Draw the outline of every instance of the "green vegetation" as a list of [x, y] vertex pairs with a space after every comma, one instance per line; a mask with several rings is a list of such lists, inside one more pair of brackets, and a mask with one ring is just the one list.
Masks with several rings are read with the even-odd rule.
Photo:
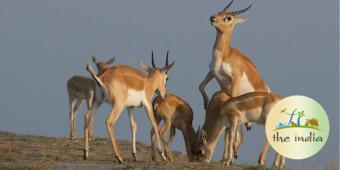
[[292, 128], [307, 128], [317, 130], [321, 130], [318, 128], [307, 126], [285, 126], [285, 127], [273, 129], [276, 130], [274, 131], [278, 130]]

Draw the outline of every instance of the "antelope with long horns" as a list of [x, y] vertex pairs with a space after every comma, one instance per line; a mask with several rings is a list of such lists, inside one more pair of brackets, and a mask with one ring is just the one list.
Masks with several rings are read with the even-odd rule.
[[[208, 103], [209, 99], [205, 91], [206, 85], [214, 78], [217, 80], [220, 86], [221, 90], [225, 91], [229, 96], [234, 97], [250, 92], [256, 91], [261, 92], [269, 92], [269, 89], [261, 78], [259, 73], [255, 65], [243, 54], [236, 49], [232, 47], [230, 42], [234, 27], [238, 24], [244, 23], [247, 20], [239, 17], [238, 15], [245, 12], [250, 9], [252, 5], [250, 5], [246, 8], [238, 11], [228, 11], [228, 9], [234, 1], [230, 0], [232, 1], [220, 12], [215, 15], [210, 17], [211, 24], [215, 27], [217, 32], [216, 36], [216, 40], [213, 48], [213, 52], [212, 59], [210, 65], [210, 70], [207, 74], [204, 79], [200, 84], [199, 89], [203, 97], [204, 103], [204, 108], [206, 108]], [[249, 123], [246, 127], [251, 127]]]
[[[192, 125], [193, 117], [193, 112], [190, 106], [186, 101], [175, 95], [170, 93], [166, 93], [165, 98], [158, 96], [153, 100], [153, 106], [156, 122], [158, 125], [163, 119], [163, 125], [161, 128], [160, 133], [163, 143], [165, 143], [165, 148], [166, 154], [170, 161], [173, 161], [173, 157], [171, 152], [170, 147], [175, 137], [176, 129], [178, 129], [182, 132], [184, 139], [185, 144], [188, 158], [189, 161], [192, 161], [192, 155], [193, 149], [195, 142], [195, 131]], [[153, 128], [151, 131], [151, 138], [152, 158], [154, 161], [155, 157], [154, 138], [155, 134]], [[166, 133], [170, 128], [170, 135], [168, 141], [166, 141]]]
[[[137, 126], [133, 114], [133, 108], [144, 106], [148, 115], [150, 121], [154, 130], [160, 154], [163, 160], [166, 160], [159, 134], [152, 107], [152, 97], [155, 91], [164, 98], [166, 93], [166, 84], [168, 72], [174, 64], [174, 62], [162, 68], [158, 68], [155, 66], [153, 54], [152, 56], [152, 67], [149, 66], [140, 61], [141, 67], [148, 72], [148, 76], [144, 75], [141, 71], [126, 65], [118, 65], [109, 69], [100, 76], [96, 76], [91, 65], [87, 64], [87, 70], [96, 81], [99, 86], [102, 90], [106, 100], [112, 105], [112, 110], [109, 114], [106, 120], [107, 129], [111, 140], [114, 153], [117, 160], [122, 163], [124, 159], [120, 156], [120, 152], [117, 143], [116, 145], [115, 129], [114, 127], [124, 108], [127, 107], [131, 127], [133, 148], [132, 154], [135, 161], [137, 160], [136, 151], [136, 137]], [[83, 159], [87, 159], [89, 155], [89, 145], [87, 133], [85, 133], [84, 142], [85, 142]], [[89, 131], [87, 127], [85, 131]]]
[[[263, 92], [251, 92], [243, 95], [232, 98], [223, 103], [220, 107], [218, 114], [215, 114], [214, 122], [205, 122], [206, 128], [198, 132], [199, 136], [203, 136], [200, 134], [205, 134], [212, 139], [216, 140], [220, 137], [220, 133], [223, 132], [223, 128], [227, 128], [228, 134], [228, 154], [227, 159], [224, 163], [228, 166], [230, 166], [232, 162], [233, 150], [233, 144], [235, 136], [236, 127], [242, 123], [249, 122], [254, 122], [258, 124], [265, 125], [266, 119], [269, 112], [273, 105], [284, 98], [276, 94]], [[198, 142], [199, 144], [197, 147], [198, 153], [198, 157], [205, 159], [211, 156], [213, 150], [216, 145], [216, 142], [214, 143], [207, 140], [202, 142]], [[277, 154], [273, 164], [274, 167], [278, 167], [282, 168], [285, 164], [285, 159], [282, 155]], [[263, 162], [269, 148], [269, 143], [265, 136], [265, 146], [262, 151], [258, 162]]]
[[[82, 76], [72, 76], [67, 82], [67, 90], [69, 98], [70, 111], [69, 116], [70, 114], [70, 138], [73, 140], [77, 139], [76, 126], [77, 117], [77, 113], [81, 104], [85, 99], [88, 110], [85, 117], [91, 117], [89, 123], [90, 121], [90, 132], [89, 136], [92, 141], [94, 139], [93, 128], [93, 114], [98, 108], [102, 104], [103, 100], [99, 95], [95, 93], [95, 81], [91, 78], [86, 77]], [[98, 75], [99, 75], [106, 71], [109, 67], [114, 61], [115, 57], [112, 58], [105, 62], [97, 61], [96, 57], [92, 55], [92, 60], [96, 65], [98, 71]]]

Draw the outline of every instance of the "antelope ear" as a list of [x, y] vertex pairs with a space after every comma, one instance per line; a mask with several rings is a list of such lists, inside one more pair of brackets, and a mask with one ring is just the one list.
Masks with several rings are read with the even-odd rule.
[[139, 64], [143, 69], [149, 73], [152, 71], [152, 67], [151, 67], [147, 65], [142, 61], [140, 59]]
[[113, 63], [115, 61], [115, 57], [113, 57], [106, 62], [108, 65]]
[[97, 62], [97, 60], [95, 56], [93, 54], [91, 57], [93, 62], [96, 64]]
[[244, 18], [237, 18], [236, 21], [236, 23], [241, 24], [246, 22], [248, 20]]
[[175, 63], [176, 62], [172, 62], [171, 64], [164, 67], [163, 69], [166, 73], [167, 72], [172, 68]]

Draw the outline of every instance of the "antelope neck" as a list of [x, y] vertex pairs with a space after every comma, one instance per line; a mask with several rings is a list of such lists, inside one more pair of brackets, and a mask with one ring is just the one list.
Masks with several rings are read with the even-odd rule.
[[[220, 117], [216, 117], [216, 118], [212, 120], [213, 119], [207, 119], [203, 127], [203, 128], [207, 133], [207, 145], [211, 150], [211, 154], [213, 154], [213, 153], [218, 141], [222, 134], [225, 128], [226, 123], [225, 123], [224, 119]], [[209, 125], [205, 124], [208, 122], [212, 123]]]
[[217, 50], [219, 53], [224, 54], [230, 50], [230, 46], [231, 34], [229, 31], [224, 33], [218, 31], [216, 36], [216, 40], [214, 46], [214, 50]]
[[195, 143], [195, 138], [196, 140], [195, 135], [195, 131], [193, 127], [191, 125], [190, 129], [187, 129], [188, 135], [188, 139], [191, 141], [188, 141], [192, 147]]
[[146, 86], [144, 87], [151, 87], [147, 89], [146, 90], [147, 94], [152, 94], [157, 90], [158, 86], [156, 83], [158, 83], [156, 75], [157, 74], [151, 73], [152, 74], [148, 76], [146, 82], [145, 80]]

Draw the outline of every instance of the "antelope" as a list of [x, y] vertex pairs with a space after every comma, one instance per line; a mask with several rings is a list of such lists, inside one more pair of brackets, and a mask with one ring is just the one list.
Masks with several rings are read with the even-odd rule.
[[[94, 73], [92, 66], [88, 63], [87, 70], [96, 81], [103, 93], [106, 101], [112, 105], [112, 110], [109, 114], [106, 120], [106, 125], [111, 141], [115, 157], [120, 163], [123, 163], [123, 159], [120, 154], [118, 146], [116, 143], [115, 130], [115, 124], [125, 107], [127, 108], [130, 121], [132, 142], [132, 154], [134, 161], [137, 161], [136, 150], [136, 137], [137, 126], [133, 114], [133, 108], [144, 106], [155, 133], [158, 146], [159, 152], [163, 160], [166, 160], [160, 138], [152, 107], [152, 99], [154, 92], [158, 93], [163, 98], [165, 97], [168, 72], [174, 64], [174, 62], [168, 65], [168, 58], [167, 56], [165, 68], [156, 68], [154, 61], [153, 52], [151, 57], [152, 61], [152, 67], [148, 66], [144, 62], [140, 61], [140, 65], [144, 70], [148, 72], [148, 76], [145, 75], [140, 71], [132, 67], [125, 65], [118, 65], [109, 69], [101, 75], [97, 76]], [[89, 150], [88, 133], [85, 132], [84, 143], [84, 152], [83, 157], [86, 161], [89, 155]], [[86, 126], [85, 131], [90, 130]]]
[[[195, 143], [195, 131], [192, 125], [193, 117], [193, 112], [190, 106], [186, 101], [175, 95], [170, 93], [166, 93], [165, 98], [158, 96], [153, 100], [153, 107], [156, 121], [157, 125], [163, 120], [164, 122], [161, 128], [160, 133], [162, 141], [166, 143], [165, 147], [166, 154], [169, 160], [173, 162], [173, 157], [171, 152], [170, 147], [175, 137], [176, 129], [179, 129], [182, 133], [184, 138], [188, 159], [190, 161], [192, 161], [192, 157], [193, 147]], [[152, 158], [154, 161], [155, 157], [154, 138], [155, 134], [153, 129], [151, 129], [151, 138]], [[166, 142], [166, 133], [170, 128], [170, 133], [169, 140]]]
[[[73, 141], [77, 139], [76, 128], [77, 113], [81, 104], [85, 99], [87, 107], [88, 110], [86, 114], [87, 115], [93, 115], [93, 114], [103, 102], [103, 98], [98, 98], [98, 95], [95, 94], [95, 81], [90, 78], [82, 76], [72, 76], [67, 82], [67, 90], [69, 98], [70, 112], [69, 111], [70, 119], [70, 137]], [[97, 61], [96, 57], [92, 55], [92, 61], [95, 63], [98, 70], [98, 75], [99, 75], [106, 71], [109, 67], [114, 61], [115, 57], [112, 58], [105, 62]], [[94, 139], [93, 130], [93, 120], [92, 116], [91, 116], [90, 125], [91, 130], [89, 135], [92, 141]]]
[[[206, 154], [210, 155], [216, 144], [208, 140], [210, 135], [210, 139], [218, 139], [222, 131], [226, 126], [228, 133], [228, 153], [227, 159], [225, 163], [228, 167], [232, 163], [233, 149], [233, 144], [236, 130], [237, 126], [242, 123], [249, 122], [254, 122], [258, 124], [265, 125], [266, 119], [269, 112], [273, 105], [277, 102], [283, 98], [283, 97], [273, 93], [259, 92], [252, 92], [237, 97], [231, 98], [225, 102], [220, 106], [220, 109], [214, 118], [215, 122], [208, 123], [210, 122], [205, 121], [206, 129], [203, 128], [198, 134], [201, 140], [198, 146], [198, 157], [202, 158], [206, 158]], [[285, 163], [285, 158], [277, 153], [273, 166], [283, 168]], [[266, 155], [269, 148], [269, 143], [265, 136], [265, 146], [263, 149], [259, 158], [259, 163], [263, 163], [265, 155]], [[207, 136], [205, 139], [202, 135], [206, 134]]]
[[247, 20], [239, 17], [238, 15], [245, 12], [250, 9], [252, 5], [250, 5], [246, 8], [238, 11], [228, 11], [228, 9], [234, 1], [230, 0], [232, 1], [220, 12], [210, 18], [211, 24], [215, 27], [217, 32], [216, 39], [215, 43], [213, 47], [213, 52], [212, 59], [210, 65], [210, 70], [205, 77], [205, 79], [200, 83], [199, 89], [203, 97], [204, 102], [204, 106], [206, 109], [209, 99], [205, 91], [206, 86], [214, 77], [218, 82], [221, 89], [226, 92], [229, 96], [234, 97], [250, 92], [256, 91], [261, 92], [269, 92], [269, 89], [261, 78], [259, 73], [254, 63], [238, 50], [232, 47], [230, 42], [234, 27], [238, 24], [244, 23]]
[[[200, 151], [204, 151], [196, 159], [201, 161], [210, 162], [213, 152], [220, 137], [223, 133], [226, 128], [230, 128], [223, 122], [216, 120], [220, 118], [218, 115], [220, 109], [223, 103], [227, 101], [230, 97], [225, 92], [221, 91], [216, 91], [213, 95], [211, 99], [208, 104], [206, 112], [205, 121], [202, 129], [199, 127], [196, 134], [196, 142], [198, 146], [202, 145], [206, 145], [207, 149], [206, 150], [198, 149]], [[241, 127], [240, 131], [236, 131], [236, 142], [234, 146], [234, 155], [237, 160], [238, 155], [238, 151], [240, 146], [243, 142], [243, 132]], [[225, 139], [223, 157], [224, 162], [227, 158], [228, 133], [225, 133]], [[217, 130], [212, 128], [214, 123], [221, 123], [223, 127]], [[197, 152], [197, 148], [193, 150]], [[213, 133], [215, 135], [209, 135]]]

